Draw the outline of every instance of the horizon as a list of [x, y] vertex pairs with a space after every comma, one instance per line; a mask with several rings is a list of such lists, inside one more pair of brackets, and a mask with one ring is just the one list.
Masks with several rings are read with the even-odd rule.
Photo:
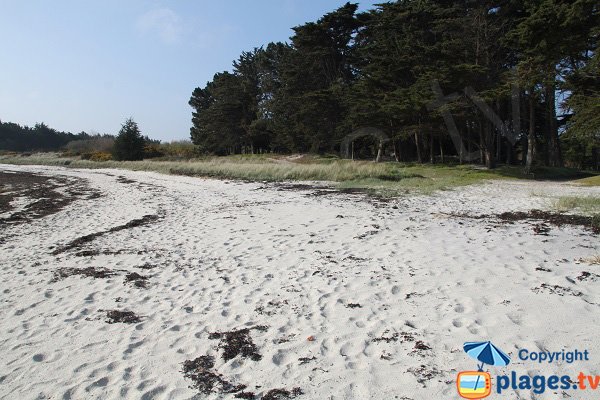
[[[111, 0], [100, 5], [69, 0], [54, 1], [51, 7], [39, 0], [28, 2], [7, 1], [3, 4], [0, 16], [0, 44], [5, 50], [4, 72], [0, 78], [0, 121], [30, 126], [41, 122], [58, 131], [117, 134], [125, 118], [132, 117], [138, 124], [143, 134], [162, 141], [189, 139], [192, 108], [187, 104], [194, 88], [205, 85], [218, 72], [231, 71], [233, 62], [241, 53], [274, 42], [288, 42], [293, 33], [292, 28], [315, 20], [347, 3], [341, 0], [311, 1], [289, 0], [283, 1], [265, 0], [255, 3], [230, 5], [205, 1], [191, 4], [160, 1], [145, 2], [138, 0], [122, 3]], [[356, 1], [362, 12], [372, 8], [378, 1]], [[110, 30], [104, 30], [104, 21], [110, 21]]]

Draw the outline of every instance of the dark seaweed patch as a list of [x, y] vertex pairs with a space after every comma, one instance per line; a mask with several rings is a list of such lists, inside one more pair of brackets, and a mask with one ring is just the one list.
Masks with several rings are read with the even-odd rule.
[[585, 271], [582, 271], [581, 273], [576, 279], [580, 281], [595, 281], [593, 282], [600, 280], [600, 276], [596, 274]]
[[254, 392], [239, 392], [241, 393], [236, 393], [234, 396], [234, 398], [242, 399], [251, 400], [255, 399], [255, 395], [256, 396]]
[[141, 322], [141, 317], [137, 315], [132, 311], [107, 310], [106, 315], [107, 319], [106, 322], [110, 324], [117, 323], [124, 323], [128, 324]]
[[263, 331], [268, 328], [261, 326], [250, 328], [246, 328], [238, 330], [234, 330], [229, 332], [215, 332], [208, 335], [211, 340], [220, 339], [219, 348], [223, 350], [222, 358], [226, 361], [228, 361], [238, 356], [238, 355], [244, 358], [249, 358], [254, 361], [258, 361], [262, 359], [262, 357], [258, 352], [258, 348], [254, 343], [250, 334], [251, 330], [258, 330]]
[[[505, 223], [512, 223], [520, 221], [541, 221], [547, 224], [560, 227], [567, 225], [583, 227], [597, 234], [600, 233], [600, 227], [593, 217], [550, 212], [539, 210], [531, 210], [527, 212], [509, 212], [493, 215], [479, 215], [457, 214], [450, 214], [451, 216], [458, 217], [476, 219], [486, 219], [495, 218]], [[539, 224], [534, 227], [534, 231], [538, 234], [548, 234], [549, 228], [543, 224]]]
[[131, 283], [136, 287], [145, 289], [148, 287], [148, 283], [149, 277], [134, 272], [132, 273], [128, 273], [125, 277], [124, 284]]
[[262, 398], [262, 400], [280, 400], [293, 399], [303, 394], [302, 389], [298, 388], [294, 388], [290, 391], [286, 389], [273, 389], [267, 392]]
[[314, 357], [302, 357], [297, 360], [300, 361], [300, 365], [304, 365], [309, 363], [309, 362], [317, 360], [317, 358], [313, 356]]
[[435, 367], [427, 367], [426, 365], [422, 365], [416, 368], [412, 368], [408, 369], [408, 372], [412, 373], [420, 384], [422, 384], [424, 388], [427, 381], [433, 379], [441, 374]]
[[542, 283], [540, 287], [537, 287], [532, 289], [535, 293], [546, 292], [557, 295], [562, 296], [568, 295], [578, 297], [580, 297], [584, 294], [581, 292], [572, 290], [572, 289], [558, 285], [553, 285]]
[[114, 270], [111, 270], [103, 268], [88, 267], [86, 268], [60, 268], [54, 272], [54, 276], [52, 280], [54, 282], [67, 278], [71, 276], [77, 276], [90, 277], [96, 279], [103, 279], [111, 277], [117, 274]]
[[99, 194], [99, 192], [88, 187], [86, 181], [82, 179], [55, 176], [51, 177], [25, 172], [12, 173], [1, 171], [0, 176], [0, 213], [7, 213], [13, 210], [12, 201], [18, 198], [25, 198], [31, 201], [20, 210], [0, 219], [0, 225], [22, 224], [28, 221], [42, 218], [57, 213], [76, 200], [88, 198], [90, 194]]
[[132, 220], [125, 224], [117, 226], [105, 231], [102, 231], [86, 235], [78, 238], [52, 252], [53, 255], [57, 255], [72, 249], [80, 247], [85, 244], [90, 242], [101, 236], [111, 233], [134, 228], [150, 224], [156, 221], [160, 218], [158, 215], [146, 215], [141, 218]]
[[400, 341], [402, 343], [415, 341], [414, 335], [408, 332], [399, 332], [401, 333], [396, 332], [390, 336], [384, 336], [390, 332], [387, 329], [382, 336], [377, 338], [372, 339], [372, 342], [378, 343], [379, 342], [384, 342], [388, 343]]
[[191, 388], [199, 391], [200, 393], [208, 395], [212, 393], [234, 393], [239, 392], [245, 389], [246, 385], [235, 385], [228, 381], [220, 374], [212, 370], [215, 365], [215, 361], [214, 357], [208, 355], [199, 357], [194, 360], [186, 360], [183, 364], [183, 369], [184, 377], [192, 382]]
[[118, 182], [124, 184], [132, 184], [139, 183], [135, 181], [124, 177], [125, 176], [120, 176], [115, 180]]

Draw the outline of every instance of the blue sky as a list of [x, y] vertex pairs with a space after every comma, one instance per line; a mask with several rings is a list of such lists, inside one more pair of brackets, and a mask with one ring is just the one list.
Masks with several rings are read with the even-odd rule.
[[[163, 140], [189, 138], [191, 111], [187, 103], [194, 88], [205, 84], [217, 72], [230, 69], [232, 61], [244, 50], [250, 50], [272, 41], [285, 41], [292, 35], [291, 27], [314, 20], [346, 3], [342, 0], [190, 0], [170, 1], [148, 0], [0, 0], [0, 120], [27, 125], [43, 122], [58, 130], [117, 133], [124, 119], [131, 116], [137, 121], [144, 134]], [[365, 10], [382, 1], [355, 1]]]

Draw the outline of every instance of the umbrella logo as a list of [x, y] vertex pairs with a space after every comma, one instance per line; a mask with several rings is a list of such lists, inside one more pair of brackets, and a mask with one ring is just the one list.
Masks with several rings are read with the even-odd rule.
[[478, 361], [478, 371], [465, 371], [458, 374], [457, 381], [457, 390], [460, 396], [467, 399], [482, 399], [487, 397], [491, 394], [492, 386], [491, 377], [489, 373], [483, 371], [484, 364], [495, 366], [507, 366], [510, 362], [510, 357], [490, 342], [468, 342], [464, 344], [463, 349], [470, 357]]

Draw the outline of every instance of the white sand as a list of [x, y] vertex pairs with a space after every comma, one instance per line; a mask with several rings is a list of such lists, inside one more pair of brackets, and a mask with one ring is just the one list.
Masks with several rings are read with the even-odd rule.
[[[95, 200], [79, 200], [58, 213], [24, 224], [5, 227], [10, 238], [0, 246], [0, 399], [191, 399], [196, 393], [181, 373], [183, 362], [206, 354], [216, 356], [216, 369], [234, 384], [246, 384], [258, 396], [271, 389], [300, 387], [306, 394], [299, 399], [458, 399], [454, 382], [457, 371], [475, 369], [476, 363], [462, 352], [462, 342], [491, 340], [514, 358], [510, 367], [489, 369], [493, 376], [515, 371], [519, 374], [573, 374], [583, 372], [600, 375], [600, 279], [576, 280], [583, 270], [600, 275], [600, 268], [576, 261], [600, 253], [599, 238], [578, 227], [553, 227], [548, 237], [534, 234], [531, 221], [499, 226], [496, 221], [452, 218], [445, 213], [485, 214], [550, 207], [551, 197], [570, 194], [600, 196], [599, 189], [544, 182], [497, 182], [444, 192], [432, 197], [412, 197], [381, 203], [352, 195], [309, 196], [311, 191], [281, 191], [269, 185], [221, 181], [113, 170], [80, 170], [0, 165], [0, 170], [26, 171], [83, 178], [105, 195]], [[236, 358], [224, 363], [218, 340], [209, 339], [209, 332], [225, 331], [267, 324], [269, 330], [250, 332], [263, 360]], [[53, 272], [62, 267], [101, 267], [150, 275], [148, 290], [123, 284], [125, 272], [106, 280], [74, 276], [52, 283]], [[517, 360], [517, 351], [523, 348], [534, 350], [589, 349], [593, 360], [586, 363], [540, 365]], [[150, 213], [163, 216], [157, 223], [101, 236], [79, 249], [52, 256], [52, 250], [82, 236], [120, 225]], [[102, 310], [131, 310], [144, 317], [138, 324], [107, 324]], [[491, 398], [562, 399], [561, 390], [534, 397], [530, 391], [509, 391]], [[533, 290], [543, 284], [558, 285], [582, 293], [580, 297]], [[78, 257], [74, 254], [79, 250], [127, 250], [124, 254]], [[569, 391], [575, 399], [598, 399], [598, 393]], [[398, 341], [374, 342], [373, 338], [391, 337], [398, 332]], [[416, 340], [424, 342], [431, 350], [415, 351]], [[135, 268], [148, 263], [158, 265], [152, 271]], [[119, 175], [135, 181], [134, 185], [117, 182]], [[317, 358], [301, 366], [299, 357]], [[347, 308], [355, 302], [363, 308]]]

